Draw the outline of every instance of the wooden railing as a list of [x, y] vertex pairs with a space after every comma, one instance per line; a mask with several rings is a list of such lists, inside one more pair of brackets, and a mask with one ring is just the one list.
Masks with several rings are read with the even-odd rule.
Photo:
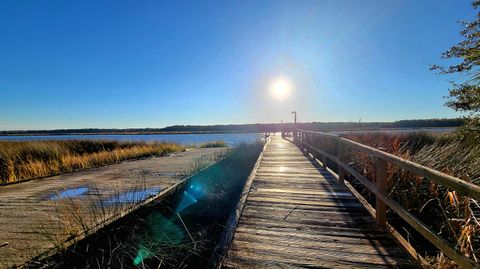
[[[298, 145], [305, 148], [311, 153], [327, 168], [328, 160], [338, 165], [338, 177], [340, 181], [344, 180], [347, 174], [351, 175], [366, 187], [371, 192], [375, 195], [375, 218], [378, 224], [383, 227], [387, 226], [392, 227], [387, 223], [386, 212], [388, 207], [395, 212], [418, 232], [447, 256], [456, 262], [462, 268], [480, 268], [479, 264], [462, 254], [450, 243], [443, 238], [394, 200], [386, 194], [387, 162], [419, 176], [432, 180], [448, 188], [475, 200], [480, 200], [480, 187], [476, 185], [416, 163], [385, 152], [336, 135], [325, 133], [300, 130], [296, 130], [291, 133], [294, 142]], [[374, 157], [375, 173], [375, 180], [371, 181], [352, 167], [347, 164], [345, 160], [345, 154], [347, 147], [353, 152], [360, 152], [368, 155]]]

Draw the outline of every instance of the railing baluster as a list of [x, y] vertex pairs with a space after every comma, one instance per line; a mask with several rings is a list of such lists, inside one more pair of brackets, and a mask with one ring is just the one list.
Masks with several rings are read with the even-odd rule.
[[[386, 195], [386, 190], [387, 168], [387, 162], [379, 158], [375, 158], [375, 179], [376, 189], [380, 192]], [[387, 207], [385, 203], [380, 199], [378, 195], [376, 195], [376, 220], [380, 227], [385, 227], [386, 223], [386, 213]]]

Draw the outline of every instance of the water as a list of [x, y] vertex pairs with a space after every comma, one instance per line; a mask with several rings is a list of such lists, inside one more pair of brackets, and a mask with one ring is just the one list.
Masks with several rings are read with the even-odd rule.
[[50, 200], [58, 200], [62, 199], [78, 197], [83, 195], [90, 190], [86, 187], [78, 187], [76, 188], [71, 188], [60, 191], [59, 192], [55, 194], [50, 196]]
[[[232, 147], [242, 143], [251, 143], [261, 139], [264, 135], [261, 133], [221, 133], [219, 134], [140, 134], [130, 135], [110, 134], [88, 135], [44, 135], [36, 136], [32, 135], [20, 136], [0, 136], [0, 141], [26, 141], [49, 140], [105, 140], [128, 141], [147, 141], [145, 142], [162, 141], [186, 145], [198, 145], [206, 142], [223, 141]], [[338, 131], [332, 131], [329, 133], [340, 134], [374, 132], [385, 132], [393, 134], [404, 134], [414, 132], [420, 132], [435, 133], [439, 134], [452, 132], [457, 129], [448, 127], [446, 128], [410, 128], [388, 129], [362, 130]]]
[[262, 138], [264, 134], [256, 133], [222, 133], [220, 134], [146, 134], [124, 135], [111, 134], [91, 135], [65, 135], [19, 136], [0, 136], [0, 140], [15, 141], [26, 141], [49, 140], [105, 140], [128, 141], [147, 141], [145, 142], [162, 141], [186, 145], [202, 144], [206, 142], [223, 141], [230, 146], [234, 146], [243, 143], [252, 143]]

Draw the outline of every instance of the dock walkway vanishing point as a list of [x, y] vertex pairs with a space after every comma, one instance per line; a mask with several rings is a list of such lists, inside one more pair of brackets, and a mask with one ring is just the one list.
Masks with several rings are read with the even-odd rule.
[[294, 144], [277, 136], [272, 136], [255, 174], [232, 240], [222, 264], [223, 268], [390, 268], [394, 267], [405, 268], [416, 268], [417, 266], [387, 232], [379, 227], [360, 202], [356, 200], [355, 196], [329, 172], [321, 167], [314, 159], [307, 156]]
[[212, 148], [208, 149], [194, 149], [162, 157], [153, 157], [140, 160], [124, 161], [120, 163], [98, 168], [88, 169], [46, 178], [10, 185], [0, 186], [0, 268], [6, 268], [24, 264], [33, 258], [52, 251], [58, 243], [63, 242], [67, 244], [73, 241], [83, 233], [84, 227], [91, 227], [100, 228], [114, 221], [116, 216], [120, 216], [132, 209], [133, 205], [138, 205], [163, 195], [183, 181], [192, 171], [200, 167], [214, 162], [227, 152], [225, 148]]

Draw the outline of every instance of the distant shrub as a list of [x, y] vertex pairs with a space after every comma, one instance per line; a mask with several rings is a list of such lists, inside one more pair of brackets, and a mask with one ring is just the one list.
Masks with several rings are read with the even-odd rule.
[[213, 142], [208, 142], [204, 143], [199, 146], [201, 148], [209, 148], [224, 147], [228, 147], [228, 145], [223, 141], [217, 141]]

